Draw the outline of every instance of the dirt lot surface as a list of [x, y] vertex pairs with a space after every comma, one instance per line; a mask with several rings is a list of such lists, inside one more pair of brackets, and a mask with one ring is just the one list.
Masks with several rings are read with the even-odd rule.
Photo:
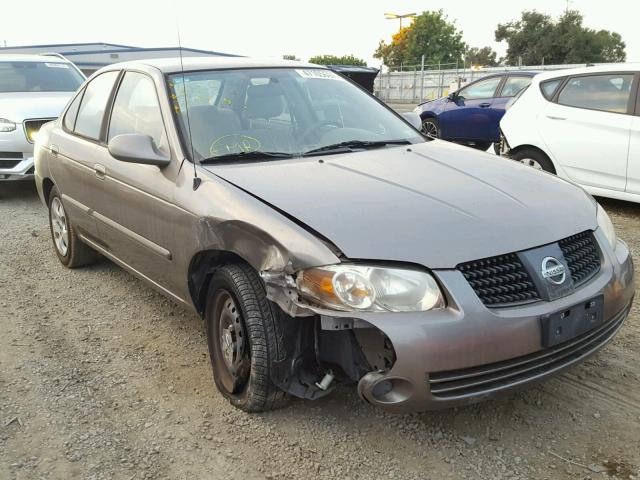
[[[564, 479], [637, 478], [640, 464], [640, 325], [637, 305], [616, 339], [592, 359], [564, 376], [512, 398], [449, 411], [398, 416], [384, 413], [363, 403], [352, 388], [342, 388], [326, 399], [314, 403], [295, 400], [288, 409], [251, 416], [234, 409], [214, 390], [201, 319], [168, 301], [107, 260], [88, 268], [68, 271], [57, 262], [51, 243], [46, 214], [32, 187], [25, 185], [0, 185], [0, 473], [0, 479], [289, 479], [297, 478], [494, 479]], [[622, 238], [629, 243], [636, 258], [640, 258], [640, 205], [603, 200]]]

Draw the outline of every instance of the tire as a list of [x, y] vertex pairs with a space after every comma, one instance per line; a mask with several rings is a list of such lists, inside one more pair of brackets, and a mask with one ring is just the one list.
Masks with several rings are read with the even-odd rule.
[[282, 345], [282, 324], [281, 313], [277, 306], [267, 299], [264, 287], [254, 270], [246, 264], [229, 264], [220, 268], [214, 273], [209, 286], [207, 305], [205, 315], [207, 338], [215, 385], [225, 398], [234, 406], [246, 412], [260, 412], [272, 410], [284, 406], [289, 397], [271, 381], [270, 373], [274, 361], [281, 360], [279, 355], [285, 351]]
[[439, 124], [436, 118], [432, 117], [425, 117], [422, 122], [422, 133], [426, 135], [427, 137], [432, 138], [441, 138], [441, 133], [440, 129]]
[[510, 155], [512, 159], [529, 166], [538, 169], [554, 174], [556, 174], [555, 168], [549, 158], [542, 152], [536, 149], [530, 148], [523, 148]]
[[60, 262], [67, 268], [75, 268], [87, 265], [94, 262], [99, 258], [99, 254], [85, 244], [78, 238], [74, 228], [70, 222], [58, 191], [55, 185], [51, 191], [48, 199], [49, 205], [49, 222], [51, 235], [55, 252]]

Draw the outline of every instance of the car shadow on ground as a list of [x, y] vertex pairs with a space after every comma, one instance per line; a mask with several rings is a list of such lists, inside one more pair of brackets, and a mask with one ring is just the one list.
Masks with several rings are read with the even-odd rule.
[[37, 190], [34, 182], [30, 181], [12, 181], [10, 182], [4, 182], [0, 183], [0, 200], [20, 197], [29, 198], [33, 198], [37, 197]]

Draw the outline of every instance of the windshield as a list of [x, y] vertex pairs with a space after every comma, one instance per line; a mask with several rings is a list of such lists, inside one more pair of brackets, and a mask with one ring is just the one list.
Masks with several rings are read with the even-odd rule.
[[286, 155], [303, 155], [313, 151], [331, 152], [330, 146], [339, 144], [343, 151], [349, 147], [364, 148], [426, 141], [419, 133], [367, 94], [337, 74], [325, 69], [274, 68], [261, 69], [218, 70], [169, 75], [168, 83], [179, 126], [187, 143], [191, 134], [193, 152], [196, 160], [210, 159], [257, 158], [260, 151], [275, 154], [264, 158], [281, 158]]
[[67, 63], [55, 62], [0, 62], [0, 92], [72, 92], [78, 89], [84, 80], [81, 74], [72, 66]]

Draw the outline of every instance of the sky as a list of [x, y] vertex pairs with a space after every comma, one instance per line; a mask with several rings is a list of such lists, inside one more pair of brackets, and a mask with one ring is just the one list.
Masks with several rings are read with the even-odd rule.
[[[280, 58], [284, 54], [293, 54], [304, 61], [316, 54], [353, 54], [367, 61], [370, 66], [380, 66], [380, 60], [374, 59], [373, 54], [380, 40], [390, 41], [391, 35], [399, 29], [398, 20], [385, 20], [384, 13], [391, 12], [400, 14], [442, 9], [463, 33], [464, 42], [475, 47], [490, 46], [503, 56], [507, 45], [494, 42], [495, 25], [519, 18], [522, 10], [531, 9], [533, 4], [538, 11], [558, 16], [566, 9], [567, 0], [484, 0], [480, 1], [402, 0], [323, 0], [319, 1], [289, 0], [155, 0], [112, 0], [97, 2], [93, 0], [33, 0], [28, 2], [9, 2], [5, 7], [0, 35], [0, 46], [5, 42], [9, 46], [41, 44], [100, 42], [149, 47], [177, 46], [179, 28], [182, 46], [251, 56]], [[581, 11], [585, 18], [584, 24], [591, 28], [617, 31], [627, 43], [627, 61], [640, 61], [640, 35], [637, 30], [640, 5], [639, 0], [570, 0], [570, 7]]]

